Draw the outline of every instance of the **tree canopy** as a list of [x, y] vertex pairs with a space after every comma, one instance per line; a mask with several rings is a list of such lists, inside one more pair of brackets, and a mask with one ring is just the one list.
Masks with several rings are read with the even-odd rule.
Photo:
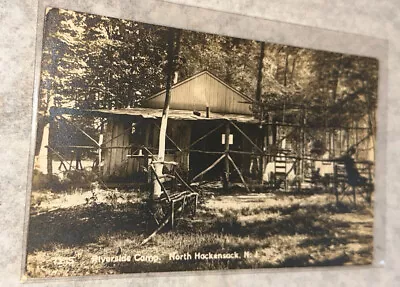
[[[378, 63], [375, 59], [307, 49], [275, 44], [265, 43], [263, 56], [260, 52], [260, 42], [197, 32], [182, 30], [180, 40], [181, 46], [176, 61], [178, 78], [183, 79], [203, 70], [208, 70], [233, 87], [252, 98], [256, 98], [259, 62], [262, 55], [261, 100], [254, 112], [256, 113], [263, 109], [265, 114], [272, 113], [284, 104], [288, 106], [296, 104], [306, 106], [310, 111], [309, 124], [319, 125], [323, 120], [327, 124], [344, 124], [358, 120], [374, 113], [377, 101]], [[57, 9], [48, 9], [46, 16], [43, 49], [40, 104], [40, 109], [43, 113], [53, 104], [61, 106], [83, 108], [102, 108], [107, 109], [139, 106], [142, 99], [155, 93], [164, 88], [166, 82], [167, 44], [168, 31], [172, 28]]]

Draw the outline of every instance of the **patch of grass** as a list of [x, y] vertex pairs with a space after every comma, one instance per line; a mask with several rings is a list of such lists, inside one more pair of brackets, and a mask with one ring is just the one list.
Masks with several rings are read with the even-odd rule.
[[[155, 226], [150, 224], [151, 218], [141, 197], [137, 193], [117, 191], [110, 198], [108, 191], [100, 190], [94, 204], [86, 204], [82, 197], [82, 204], [42, 212], [31, 216], [28, 244], [28, 270], [33, 277], [96, 274], [117, 274], [131, 272], [145, 272], [273, 267], [341, 265], [346, 264], [366, 264], [372, 260], [372, 223], [369, 221], [372, 215], [367, 206], [352, 208], [348, 205], [338, 206], [331, 202], [327, 202], [327, 196], [323, 194], [304, 196], [305, 195], [253, 196], [216, 195], [210, 192], [200, 200], [198, 212], [194, 218], [187, 216], [177, 219], [175, 230], [165, 228], [143, 247], [139, 243], [154, 230]], [[246, 251], [258, 254], [258, 257], [236, 260], [191, 260], [183, 262], [168, 260], [169, 253], [220, 252], [237, 252], [241, 254]], [[148, 255], [160, 255], [162, 263], [131, 262], [123, 263], [91, 263], [92, 256], [113, 256], [119, 252], [130, 255], [138, 253]], [[54, 202], [62, 196], [69, 198], [88, 196], [88, 192], [66, 194], [53, 197], [51, 193], [36, 193], [35, 202], [44, 201]], [[61, 258], [71, 256], [75, 259], [73, 266], [55, 264], [53, 258]]]

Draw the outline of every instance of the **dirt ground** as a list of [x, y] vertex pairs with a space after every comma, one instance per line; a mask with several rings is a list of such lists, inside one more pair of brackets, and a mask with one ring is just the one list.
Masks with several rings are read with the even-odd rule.
[[[290, 267], [370, 264], [372, 260], [373, 244], [373, 219], [372, 208], [360, 200], [356, 208], [346, 203], [336, 206], [334, 195], [327, 193], [238, 193], [226, 195], [204, 189], [200, 196], [200, 202], [196, 216], [192, 217], [187, 215], [178, 220], [175, 230], [171, 231], [167, 228], [158, 234], [144, 246], [140, 246], [140, 242], [154, 230], [146, 216], [146, 207], [142, 200], [143, 194], [137, 190], [107, 190], [98, 189], [94, 191], [77, 190], [67, 193], [55, 193], [48, 191], [33, 191], [31, 202], [31, 214], [28, 240], [27, 277], [45, 277], [72, 276], [100, 274], [117, 274], [134, 272], [196, 270], [277, 267]], [[238, 252], [242, 257], [237, 260], [191, 260], [183, 261], [170, 260], [169, 255], [174, 253], [181, 254], [187, 253], [229, 253]], [[98, 259], [112, 256], [130, 256], [139, 258], [130, 262], [102, 262]], [[243, 253], [248, 251], [251, 256], [244, 258]], [[154, 256], [158, 258], [158, 262], [150, 262]], [[144, 257], [150, 260], [139, 260]]]

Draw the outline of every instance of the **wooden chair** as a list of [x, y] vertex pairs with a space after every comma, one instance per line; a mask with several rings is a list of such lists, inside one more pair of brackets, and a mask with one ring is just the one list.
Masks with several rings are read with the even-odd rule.
[[371, 205], [371, 193], [373, 192], [372, 173], [372, 162], [357, 162], [358, 172], [358, 176], [352, 177], [350, 178], [347, 173], [345, 165], [342, 163], [335, 163], [334, 168], [334, 187], [337, 205], [341, 201], [346, 198], [356, 206], [356, 200], [357, 194], [361, 196]]
[[[154, 165], [161, 162], [153, 161], [150, 165], [150, 171], [161, 187], [163, 194], [164, 195], [160, 197], [159, 202], [164, 208], [166, 215], [166, 220], [170, 222], [171, 228], [173, 229], [175, 225], [176, 215], [191, 206], [192, 208], [192, 214], [195, 215], [197, 210], [198, 200], [198, 193], [192, 189], [180, 175], [177, 170], [177, 162], [162, 162], [161, 164], [168, 167], [163, 172], [162, 176], [157, 175]], [[160, 224], [156, 218], [155, 218], [159, 226], [164, 223]]]

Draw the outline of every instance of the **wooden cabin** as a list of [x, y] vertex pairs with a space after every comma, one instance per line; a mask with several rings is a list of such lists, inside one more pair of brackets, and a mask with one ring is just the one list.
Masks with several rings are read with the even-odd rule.
[[[258, 148], [260, 152], [265, 141], [266, 133], [265, 127], [261, 127], [258, 119], [254, 118], [251, 109], [251, 99], [225, 83], [219, 78], [207, 71], [203, 71], [172, 86], [171, 91], [171, 99], [168, 120], [166, 146], [166, 160], [172, 160], [179, 163], [179, 169], [190, 178], [201, 172], [225, 153], [228, 147], [232, 158], [243, 173], [249, 175], [254, 172], [254, 156], [250, 155]], [[116, 110], [102, 110], [94, 111], [107, 118], [103, 143], [102, 172], [105, 177], [134, 177], [143, 173], [152, 154], [157, 154], [158, 149], [159, 131], [165, 96], [165, 89], [143, 101], [142, 107]], [[224, 171], [224, 165], [221, 161], [208, 173], [207, 177], [218, 178]], [[234, 178], [235, 171], [231, 168], [231, 173]], [[226, 136], [228, 127], [230, 136]], [[225, 142], [229, 140], [229, 147]]]
[[[295, 124], [276, 121], [273, 116], [268, 117], [268, 122], [262, 122], [253, 116], [251, 99], [206, 70], [171, 86], [171, 99], [168, 117], [165, 160], [178, 162], [179, 173], [185, 176], [190, 181], [196, 179], [212, 180], [229, 179], [229, 181], [257, 183], [284, 181], [294, 181], [297, 176], [304, 181], [311, 176], [312, 163], [305, 161], [305, 154], [308, 161], [313, 160], [309, 155], [312, 149], [306, 138], [302, 124]], [[100, 135], [98, 140], [91, 137], [78, 127], [78, 131], [86, 136], [90, 140], [79, 146], [70, 143], [65, 149], [75, 150], [77, 168], [78, 156], [85, 150], [97, 155], [99, 170], [104, 179], [112, 180], [141, 181], [148, 180], [148, 163], [157, 156], [161, 121], [166, 91], [163, 90], [143, 101], [141, 107], [106, 110], [88, 110], [54, 107], [50, 109], [51, 119], [64, 114], [91, 116], [96, 117], [102, 124]], [[325, 144], [329, 150], [329, 157], [322, 157], [322, 164], [326, 158], [329, 166], [333, 165], [331, 158], [335, 158], [352, 145], [361, 146], [359, 157], [369, 159], [373, 153], [372, 137], [368, 138], [368, 129], [360, 122], [353, 128], [329, 131]], [[48, 173], [52, 173], [52, 155], [61, 152], [49, 131], [49, 146], [53, 146], [47, 157], [47, 165]], [[292, 108], [299, 113], [299, 108]]]

